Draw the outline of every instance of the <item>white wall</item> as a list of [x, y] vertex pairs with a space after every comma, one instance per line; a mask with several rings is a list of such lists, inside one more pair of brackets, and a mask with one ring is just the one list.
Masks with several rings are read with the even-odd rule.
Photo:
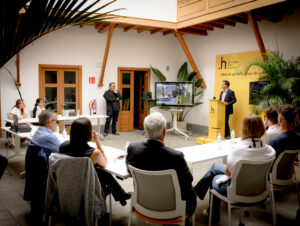
[[[201, 74], [204, 78], [207, 88], [204, 93], [203, 100], [205, 103], [193, 109], [187, 117], [185, 121], [200, 125], [208, 125], [208, 108], [209, 104], [208, 99], [212, 98], [214, 94], [214, 85], [215, 71], [216, 55], [252, 51], [259, 50], [254, 34], [251, 28], [250, 24], [237, 24], [235, 27], [225, 26], [225, 29], [219, 29], [217, 28], [213, 31], [209, 31], [207, 36], [184, 35], [184, 37], [199, 69]], [[266, 49], [273, 50], [277, 50], [277, 45], [279, 51], [283, 53], [285, 59], [289, 59], [294, 56], [295, 57], [300, 56], [300, 10], [296, 10], [292, 16], [285, 16], [281, 22], [275, 23], [264, 21], [258, 23]]]
[[[88, 106], [90, 100], [96, 98], [98, 103], [98, 112], [106, 114], [106, 106], [102, 96], [104, 92], [108, 87], [108, 83], [112, 81], [117, 81], [117, 67], [143, 67], [149, 68], [150, 65], [159, 69], [172, 80], [174, 80], [179, 66], [184, 59], [184, 55], [179, 47], [177, 39], [173, 35], [164, 36], [160, 33], [151, 36], [148, 31], [138, 35], [135, 30], [126, 33], [119, 29], [115, 30], [112, 38], [110, 50], [105, 73], [104, 84], [101, 88], [97, 86], [100, 75], [102, 61], [106, 43], [107, 33], [99, 34], [92, 26], [87, 26], [81, 29], [78, 27], [70, 27], [50, 33], [37, 40], [31, 45], [22, 50], [20, 58], [21, 91], [28, 106], [28, 110], [32, 110], [34, 105], [35, 99], [39, 96], [38, 64], [82, 65], [82, 106], [84, 115], [89, 113]], [[7, 113], [18, 98], [18, 94], [15, 88], [12, 80], [4, 69], [0, 69], [1, 83], [2, 119], [6, 118]], [[15, 59], [11, 59], [5, 66], [10, 69], [13, 74], [16, 75], [15, 64]], [[96, 76], [96, 84], [88, 84], [88, 76]], [[151, 82], [153, 85], [156, 80], [155, 75], [151, 74]], [[166, 65], [169, 65], [170, 71], [166, 72]], [[169, 120], [171, 115], [165, 113]], [[154, 91], [153, 86], [150, 88]]]
[[[166, 21], [173, 22], [177, 22], [177, 0], [117, 0], [116, 2], [108, 6], [99, 12], [106, 12], [110, 10], [123, 8], [123, 10], [118, 11], [112, 13], [117, 15], [149, 19]], [[112, 0], [105, 0], [99, 2], [95, 7], [91, 8], [91, 11], [111, 1]], [[94, 0], [89, 0], [89, 2], [94, 2]]]

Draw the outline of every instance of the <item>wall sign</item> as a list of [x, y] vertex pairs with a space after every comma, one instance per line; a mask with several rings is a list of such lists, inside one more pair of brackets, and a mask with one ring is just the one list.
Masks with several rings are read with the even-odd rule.
[[95, 84], [95, 77], [89, 77], [89, 84]]

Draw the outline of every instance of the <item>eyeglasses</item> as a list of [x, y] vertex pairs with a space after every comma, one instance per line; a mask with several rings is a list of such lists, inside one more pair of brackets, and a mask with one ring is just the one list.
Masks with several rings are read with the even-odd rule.
[[59, 122], [59, 120], [51, 120], [54, 121], [58, 124]]

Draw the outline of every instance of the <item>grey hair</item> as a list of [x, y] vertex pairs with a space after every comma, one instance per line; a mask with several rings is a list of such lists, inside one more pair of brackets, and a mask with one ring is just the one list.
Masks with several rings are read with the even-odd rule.
[[144, 123], [144, 128], [147, 135], [148, 139], [157, 139], [161, 137], [163, 133], [163, 131], [166, 127], [166, 120], [164, 116], [160, 113], [159, 112], [155, 112], [153, 113], [152, 113], [146, 117], [145, 116]]
[[38, 117], [39, 118], [39, 122], [40, 126], [45, 126], [47, 125], [49, 121], [53, 120], [55, 117], [55, 113], [51, 111], [47, 110], [45, 110], [41, 112]]

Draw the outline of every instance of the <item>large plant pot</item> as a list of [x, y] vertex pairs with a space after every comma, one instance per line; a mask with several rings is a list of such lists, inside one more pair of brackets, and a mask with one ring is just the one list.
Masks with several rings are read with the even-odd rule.
[[[181, 130], [186, 131], [187, 129], [187, 123], [183, 121], [179, 121], [181, 122], [177, 122], [177, 127]], [[170, 128], [173, 128], [173, 122], [170, 122]]]

